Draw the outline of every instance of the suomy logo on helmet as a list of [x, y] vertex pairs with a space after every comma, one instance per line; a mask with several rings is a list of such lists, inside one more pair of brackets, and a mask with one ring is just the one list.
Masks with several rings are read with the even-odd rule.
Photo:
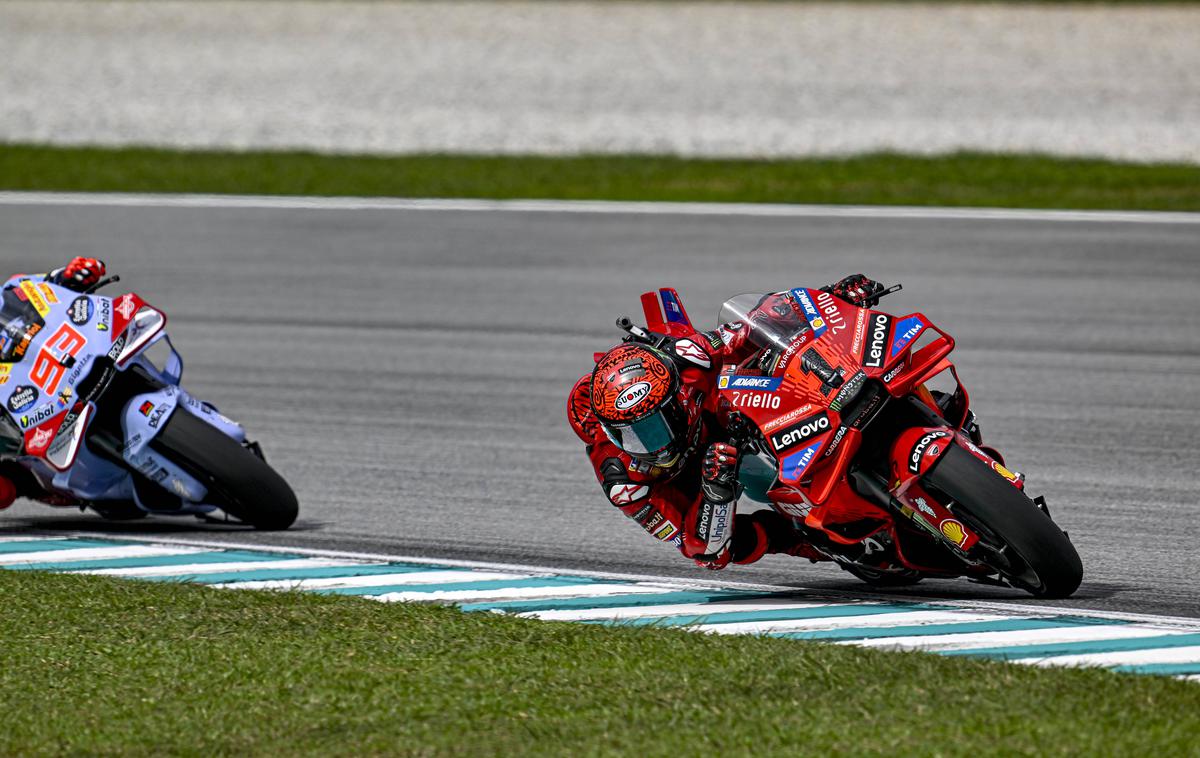
[[651, 389], [650, 383], [642, 381], [634, 384], [621, 392], [616, 399], [614, 403], [615, 408], [622, 411], [631, 409], [647, 397]]

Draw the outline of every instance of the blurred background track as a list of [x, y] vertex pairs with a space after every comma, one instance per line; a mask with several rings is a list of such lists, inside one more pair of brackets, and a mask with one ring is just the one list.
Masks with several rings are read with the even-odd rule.
[[581, 152], [780, 157], [890, 150], [920, 154], [964, 149], [1041, 152], [1138, 160], [1200, 163], [1200, 7], [1090, 4], [650, 3], [49, 2], [0, 2], [0, 141], [252, 148], [300, 147], [328, 151], [564, 154]]

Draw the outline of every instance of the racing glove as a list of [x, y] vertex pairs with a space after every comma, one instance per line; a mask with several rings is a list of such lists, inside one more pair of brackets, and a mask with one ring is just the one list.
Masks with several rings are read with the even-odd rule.
[[75, 257], [65, 267], [51, 271], [47, 278], [53, 283], [80, 292], [97, 283], [106, 273], [106, 267], [103, 261], [93, 258]]
[[712, 570], [723, 569], [730, 561], [733, 530], [733, 521], [738, 493], [737, 474], [740, 452], [733, 446], [720, 441], [709, 446], [702, 464], [701, 501], [695, 515], [694, 534], [697, 539], [705, 544], [704, 552], [693, 557], [699, 565]]
[[836, 296], [857, 307], [872, 307], [878, 304], [879, 300], [877, 295], [885, 289], [883, 285], [868, 278], [862, 274], [855, 274], [847, 277], [834, 284], [821, 289]]

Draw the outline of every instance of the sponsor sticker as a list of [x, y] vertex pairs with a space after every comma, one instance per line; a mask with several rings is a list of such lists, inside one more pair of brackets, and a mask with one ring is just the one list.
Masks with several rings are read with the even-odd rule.
[[115, 311], [125, 320], [129, 320], [132, 316], [137, 307], [134, 301], [134, 297], [131, 293], [122, 296], [116, 303], [114, 307]]
[[36, 430], [29, 439], [26, 445], [27, 452], [37, 455], [44, 451], [49, 444], [55, 433], [48, 428], [44, 427]]
[[781, 466], [781, 480], [788, 482], [797, 482], [814, 460], [821, 443], [817, 442], [802, 450], [783, 459]]
[[823, 335], [827, 329], [826, 322], [811, 299], [806, 289], [800, 288], [791, 290], [792, 294], [803, 310], [805, 317], [813, 331], [815, 337], [819, 337]]
[[891, 317], [884, 313], [873, 313], [870, 318], [867, 333], [867, 342], [863, 357], [863, 366], [871, 368], [882, 368], [885, 356], [886, 344], [892, 321]]
[[837, 432], [830, 442], [829, 446], [823, 456], [823, 458], [828, 458], [833, 455], [840, 445], [848, 429], [846, 426], [840, 426]]
[[899, 322], [896, 327], [896, 336], [892, 344], [890, 355], [893, 358], [900, 354], [923, 330], [926, 325], [920, 317], [916, 316], [911, 316]]
[[851, 346], [852, 356], [856, 357], [860, 355], [863, 345], [866, 329], [866, 319], [868, 311], [860, 308], [857, 312], [854, 334]]
[[108, 331], [112, 320], [111, 315], [111, 302], [107, 297], [99, 300], [99, 317], [96, 326], [97, 331]]
[[646, 485], [640, 485], [632, 483], [626, 483], [624, 484], [614, 484], [609, 490], [609, 498], [612, 503], [619, 506], [631, 504], [645, 497], [649, 492], [649, 487]]
[[26, 430], [39, 424], [52, 416], [56, 413], [56, 407], [52, 404], [47, 404], [29, 411], [27, 414], [21, 416], [19, 420], [22, 429]]
[[954, 519], [945, 519], [940, 525], [940, 530], [951, 542], [960, 547], [964, 545], [967, 540], [967, 535], [962, 523]]
[[909, 460], [909, 471], [914, 474], [920, 473], [920, 460], [931, 444], [941, 439], [947, 438], [951, 435], [945, 432], [937, 431], [925, 434], [914, 446], [911, 452]]
[[44, 317], [48, 314], [50, 309], [48, 304], [40, 289], [31, 281], [25, 280], [20, 283], [20, 288], [30, 303], [40, 315]]
[[1019, 476], [998, 462], [992, 460], [991, 466], [996, 473], [1013, 483], [1017, 483], [1021, 480]]
[[81, 326], [86, 324], [91, 321], [95, 312], [95, 306], [92, 300], [85, 296], [80, 296], [73, 300], [68, 307], [67, 311], [69, 319], [76, 325]]
[[139, 408], [139, 412], [144, 416], [149, 417], [150, 413], [154, 410], [155, 404], [150, 401], [145, 401]]
[[633, 408], [646, 398], [649, 394], [651, 390], [651, 386], [649, 382], [642, 381], [634, 384], [622, 391], [618, 396], [614, 402], [616, 409], [624, 411]]
[[737, 389], [764, 392], [776, 392], [783, 381], [782, 377], [772, 377], [749, 375], [732, 375], [721, 375], [718, 383], [719, 389]]
[[672, 522], [668, 521], [657, 531], [652, 534], [657, 539], [665, 542], [674, 539], [678, 534], [678, 529]]
[[11, 364], [4, 363], [0, 363], [0, 385], [3, 385], [7, 383], [10, 377], [11, 368]]
[[887, 384], [891, 383], [901, 372], [905, 366], [905, 362], [903, 361], [882, 377], [884, 383]]
[[779, 453], [804, 443], [816, 436], [828, 432], [831, 426], [828, 415], [823, 411], [803, 419], [790, 426], [768, 436], [774, 452]]
[[50, 284], [42, 282], [44, 283], [38, 283], [38, 287], [48, 304], [56, 304], [59, 302], [58, 298]]
[[166, 403], [158, 405], [157, 407], [149, 418], [148, 425], [152, 428], [157, 428], [163, 417], [166, 413], [170, 406]]
[[766, 422], [762, 426], [763, 432], [769, 432], [781, 427], [797, 419], [810, 412], [813, 408], [813, 404], [807, 404]]
[[732, 391], [728, 396], [732, 405], [738, 408], [759, 408], [775, 410], [779, 409], [781, 405], [781, 399], [778, 395], [762, 392]]
[[22, 413], [29, 409], [38, 401], [39, 394], [36, 388], [28, 385], [19, 385], [14, 387], [8, 399], [7, 404], [9, 410], [13, 413]]
[[912, 499], [918, 510], [919, 510], [923, 513], [930, 516], [936, 516], [936, 512], [927, 502], [923, 497], [916, 497]]
[[866, 373], [860, 370], [848, 380], [842, 386], [830, 404], [832, 410], [840, 412], [845, 404], [854, 399], [862, 388], [867, 377]]
[[822, 291], [817, 294], [817, 304], [820, 309], [825, 321], [833, 335], [836, 335], [845, 328], [845, 322], [840, 312], [838, 305], [838, 299], [829, 293]]
[[711, 360], [708, 354], [698, 345], [693, 341], [684, 339], [676, 342], [675, 347], [675, 352], [681, 357], [703, 368], [707, 369], [711, 367]]

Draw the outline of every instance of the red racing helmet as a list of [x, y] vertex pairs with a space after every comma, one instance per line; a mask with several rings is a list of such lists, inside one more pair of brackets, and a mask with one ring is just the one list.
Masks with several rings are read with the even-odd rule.
[[672, 360], [658, 350], [640, 344], [625, 344], [610, 350], [598, 361], [591, 378], [591, 399], [593, 412], [600, 425], [613, 444], [637, 460], [668, 469], [678, 464], [692, 445], [699, 429], [700, 407], [694, 390], [681, 381], [678, 370]]

